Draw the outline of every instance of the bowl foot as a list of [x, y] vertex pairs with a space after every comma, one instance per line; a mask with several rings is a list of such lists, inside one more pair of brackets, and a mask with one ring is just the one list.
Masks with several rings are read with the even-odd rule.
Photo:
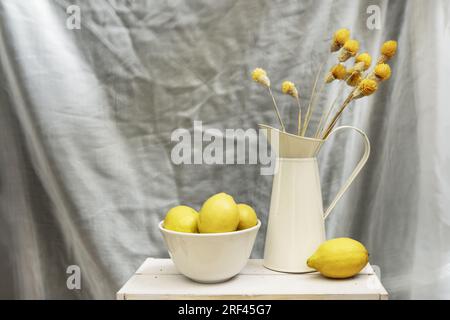
[[196, 279], [188, 277], [186, 277], [193, 281], [198, 283], [205, 284], [209, 284], [222, 283], [230, 280], [236, 276], [231, 276], [233, 277], [228, 277], [223, 279], [215, 280], [204, 280]]

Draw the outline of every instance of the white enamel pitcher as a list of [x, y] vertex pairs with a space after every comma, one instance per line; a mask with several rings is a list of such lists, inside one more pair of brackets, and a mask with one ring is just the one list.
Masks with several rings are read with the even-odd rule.
[[[259, 125], [263, 130], [272, 148], [277, 154], [276, 160], [264, 254], [264, 266], [275, 271], [298, 273], [314, 271], [306, 265], [306, 261], [315, 251], [321, 243], [325, 241], [325, 226], [324, 221], [353, 181], [367, 161], [370, 153], [370, 143], [365, 133], [359, 129], [351, 126], [342, 126], [333, 130], [325, 140], [303, 137], [284, 132], [266, 125]], [[334, 134], [343, 130], [354, 130], [362, 136], [365, 149], [362, 157], [350, 176], [340, 190], [325, 212], [323, 210], [322, 198], [318, 166], [316, 157], [322, 145]]]

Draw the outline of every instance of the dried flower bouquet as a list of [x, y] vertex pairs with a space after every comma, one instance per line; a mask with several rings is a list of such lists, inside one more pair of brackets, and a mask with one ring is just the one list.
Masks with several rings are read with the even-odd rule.
[[[320, 89], [316, 95], [316, 89], [321, 69], [319, 69], [308, 106], [302, 124], [302, 109], [298, 90], [294, 83], [290, 81], [283, 81], [281, 88], [282, 93], [289, 95], [294, 98], [298, 107], [298, 116], [297, 135], [301, 136], [305, 136], [315, 107], [317, 97], [326, 85], [336, 81], [341, 81], [345, 84], [351, 87], [351, 91], [334, 114], [330, 121], [328, 121], [331, 115], [338, 97], [335, 100], [327, 110], [322, 114], [314, 135], [311, 137], [323, 139], [326, 139], [334, 127], [344, 111], [350, 104], [353, 101], [363, 97], [368, 96], [376, 92], [380, 83], [390, 78], [391, 74], [390, 66], [386, 63], [396, 54], [397, 46], [397, 42], [392, 40], [386, 42], [381, 46], [380, 55], [374, 68], [369, 72], [372, 61], [370, 54], [365, 52], [358, 54], [359, 50], [359, 41], [350, 38], [350, 31], [347, 29], [339, 29], [334, 33], [330, 49], [331, 53], [337, 52], [337, 58], [338, 62], [330, 68], [323, 81]], [[277, 103], [271, 89], [271, 83], [266, 71], [261, 68], [256, 68], [252, 73], [253, 80], [267, 88], [272, 100], [275, 111], [282, 131], [286, 131], [285, 126], [282, 120]], [[344, 64], [353, 58], [353, 66], [347, 68]], [[339, 90], [340, 95], [343, 90]]]

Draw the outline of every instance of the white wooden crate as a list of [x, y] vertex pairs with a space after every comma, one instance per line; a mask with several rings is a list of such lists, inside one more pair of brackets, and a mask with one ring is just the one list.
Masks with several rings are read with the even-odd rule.
[[367, 265], [358, 275], [352, 278], [339, 280], [323, 278], [318, 272], [303, 274], [291, 274], [272, 271], [263, 267], [261, 259], [251, 259], [239, 275], [226, 282], [215, 284], [205, 284], [197, 283], [185, 277], [179, 273], [170, 259], [162, 259], [148, 258], [138, 269], [135, 273], [117, 293], [117, 299], [123, 300], [144, 299], [274, 299], [387, 299], [388, 295], [371, 266]]

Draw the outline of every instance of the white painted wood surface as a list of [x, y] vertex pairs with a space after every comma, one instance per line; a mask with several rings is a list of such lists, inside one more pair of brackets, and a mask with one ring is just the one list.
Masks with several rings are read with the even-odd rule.
[[262, 259], [251, 259], [239, 275], [226, 282], [215, 284], [205, 284], [197, 283], [185, 277], [178, 272], [170, 259], [162, 259], [148, 258], [128, 281], [117, 293], [117, 299], [123, 300], [144, 299], [376, 299], [388, 299], [388, 294], [382, 285], [371, 266], [367, 265], [358, 275], [350, 279], [335, 280], [325, 278], [316, 272], [304, 274], [291, 274], [272, 271], [262, 266]]

